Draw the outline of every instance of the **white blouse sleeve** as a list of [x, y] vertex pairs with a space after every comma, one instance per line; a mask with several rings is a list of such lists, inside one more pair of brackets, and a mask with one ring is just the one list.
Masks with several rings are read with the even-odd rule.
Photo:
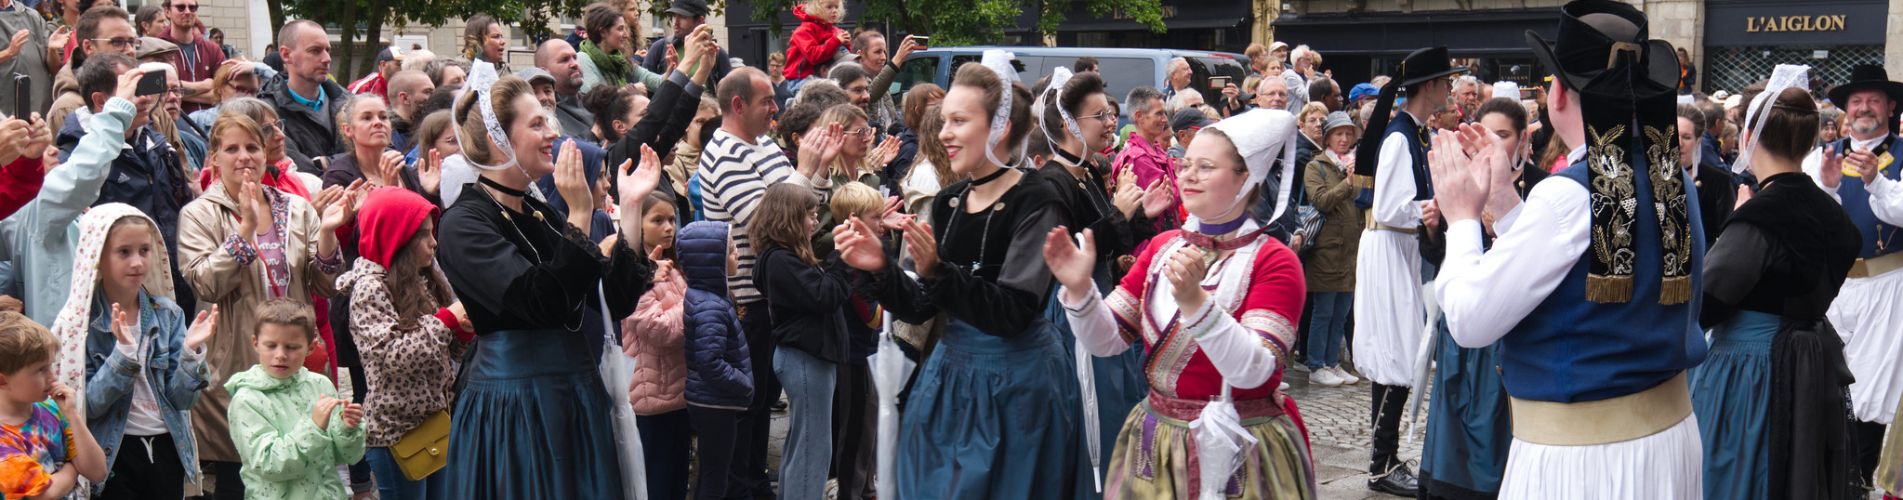
[[1842, 200], [1838, 192], [1838, 188], [1824, 185], [1821, 175], [1821, 148], [1814, 148], [1801, 162], [1801, 167], [1804, 172], [1813, 179], [1814, 182], [1834, 200], [1838, 201], [1841, 205]]
[[[1095, 356], [1102, 357], [1114, 356], [1127, 350], [1132, 343], [1120, 333], [1120, 327], [1108, 305], [1094, 290], [1087, 292], [1083, 301], [1079, 303], [1074, 303], [1068, 300], [1069, 294], [1067, 287], [1059, 287], [1058, 300], [1065, 310], [1073, 334], [1080, 340], [1086, 351]], [[1120, 289], [1114, 289], [1112, 294], [1123, 293]]]
[[1499, 340], [1546, 299], [1557, 287], [1590, 244], [1590, 215], [1587, 189], [1574, 181], [1539, 182], [1522, 205], [1502, 220], [1511, 220], [1510, 228], [1502, 229], [1491, 250], [1482, 251], [1482, 226], [1476, 219], [1451, 222], [1447, 234], [1447, 253], [1434, 289], [1454, 340], [1463, 347], [1480, 348]]
[[1397, 132], [1387, 135], [1380, 146], [1372, 212], [1375, 222], [1397, 228], [1413, 228], [1419, 226], [1421, 215], [1420, 203], [1415, 202], [1416, 190], [1413, 168], [1407, 142], [1409, 138], [1404, 134]]
[[1261, 335], [1247, 329], [1228, 312], [1217, 306], [1213, 299], [1204, 301], [1200, 309], [1185, 315], [1184, 331], [1192, 334], [1203, 352], [1231, 386], [1243, 388], [1256, 388], [1267, 382], [1277, 369], [1277, 359]]
[[1903, 181], [1892, 180], [1885, 176], [1879, 175], [1872, 179], [1866, 180], [1866, 189], [1869, 193], [1869, 206], [1877, 219], [1887, 224], [1896, 225], [1903, 225]]

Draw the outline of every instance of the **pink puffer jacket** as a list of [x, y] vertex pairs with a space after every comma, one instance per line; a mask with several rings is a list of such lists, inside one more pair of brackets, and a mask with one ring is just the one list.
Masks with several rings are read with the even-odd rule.
[[680, 272], [669, 269], [664, 276], [657, 276], [655, 286], [641, 298], [634, 313], [623, 321], [622, 346], [625, 353], [635, 358], [636, 365], [630, 389], [630, 399], [636, 415], [657, 415], [686, 408], [684, 395], [687, 373], [684, 345], [682, 305], [686, 284]]

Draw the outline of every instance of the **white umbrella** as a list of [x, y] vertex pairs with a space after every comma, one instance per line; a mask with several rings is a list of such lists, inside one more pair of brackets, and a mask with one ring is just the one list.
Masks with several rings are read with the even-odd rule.
[[[599, 304], [606, 329], [602, 356], [598, 369], [613, 404], [613, 420], [614, 438], [619, 459], [624, 497], [633, 500], [647, 500], [643, 449], [632, 408], [628, 389], [631, 383], [635, 360], [624, 353], [618, 340], [614, 338], [614, 324], [608, 313], [608, 308], [603, 299]], [[605, 293], [598, 282], [598, 295], [605, 298]]]
[[1224, 488], [1239, 464], [1239, 454], [1247, 446], [1252, 446], [1258, 442], [1240, 423], [1240, 419], [1231, 399], [1231, 388], [1225, 383], [1220, 397], [1206, 405], [1197, 419], [1189, 424], [1198, 447], [1200, 488], [1199, 495], [1200, 500], [1225, 500]]
[[[1101, 423], [1099, 417], [1098, 393], [1094, 384], [1094, 369], [1092, 363], [1092, 357], [1085, 347], [1081, 338], [1077, 338], [1073, 349], [1077, 375], [1083, 408], [1084, 438], [1086, 443], [1096, 493], [1102, 493], [1101, 464]], [[1085, 245], [1084, 236], [1080, 233], [1075, 236], [1078, 247], [1082, 249]]]
[[1427, 320], [1424, 327], [1415, 365], [1415, 369], [1409, 404], [1411, 411], [1408, 415], [1406, 438], [1411, 445], [1415, 438], [1415, 432], [1425, 394], [1428, 388], [1433, 356], [1438, 343], [1437, 328], [1440, 313], [1433, 287], [1433, 281], [1424, 285], [1423, 302]]
[[898, 397], [911, 369], [911, 363], [900, 350], [891, 332], [892, 322], [890, 315], [882, 312], [883, 324], [879, 345], [873, 359], [873, 377], [879, 398], [877, 437], [877, 452], [876, 489], [880, 498], [898, 498], [895, 467], [899, 425]]

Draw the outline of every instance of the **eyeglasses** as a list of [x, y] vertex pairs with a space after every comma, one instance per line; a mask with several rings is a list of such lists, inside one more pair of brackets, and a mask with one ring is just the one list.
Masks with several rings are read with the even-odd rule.
[[845, 131], [846, 134], [856, 137], [870, 135], [875, 131], [869, 127], [861, 127], [861, 128]]
[[1207, 177], [1222, 169], [1211, 161], [1206, 160], [1199, 162], [1192, 162], [1187, 159], [1185, 159], [1173, 166], [1173, 171], [1178, 179], [1189, 178], [1189, 173], [1194, 172], [1195, 178], [1202, 179]]
[[93, 38], [94, 42], [108, 44], [114, 47], [136, 49], [141, 46], [141, 42], [139, 38], [131, 37], [124, 37], [120, 38]]
[[274, 137], [282, 133], [278, 122], [272, 122], [261, 125], [261, 130], [265, 137]]
[[176, 12], [197, 12], [201, 6], [195, 4], [173, 4], [172, 7]]
[[1105, 111], [1096, 114], [1077, 117], [1080, 121], [1087, 120], [1098, 120], [1110, 123], [1115, 123], [1118, 119], [1118, 114], [1109, 111]]
[[176, 85], [165, 88], [165, 93], [174, 95], [179, 96], [185, 95], [185, 87]]

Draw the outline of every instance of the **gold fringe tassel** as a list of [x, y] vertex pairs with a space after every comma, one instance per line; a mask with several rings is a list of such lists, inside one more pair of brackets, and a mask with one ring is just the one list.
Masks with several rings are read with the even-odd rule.
[[1688, 303], [1691, 295], [1691, 280], [1685, 276], [1664, 278], [1661, 284], [1660, 305], [1674, 305]]
[[1622, 303], [1630, 300], [1632, 293], [1632, 278], [1628, 276], [1615, 276], [1589, 275], [1587, 279], [1586, 298], [1590, 301], [1597, 303]]
[[1375, 181], [1374, 176], [1360, 175], [1352, 175], [1354, 186], [1361, 189], [1370, 189], [1374, 187]]

